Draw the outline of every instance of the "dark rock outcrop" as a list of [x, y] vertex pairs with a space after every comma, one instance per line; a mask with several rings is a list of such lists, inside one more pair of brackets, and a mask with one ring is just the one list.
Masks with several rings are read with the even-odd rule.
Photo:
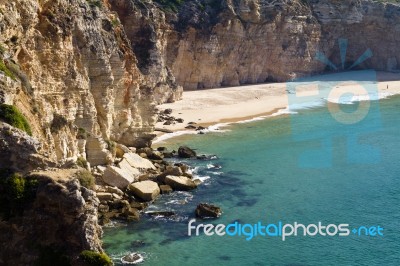
[[23, 215], [15, 216], [5, 221], [0, 221], [0, 260], [2, 265], [32, 265], [40, 256], [41, 250], [47, 250], [58, 251], [67, 256], [73, 259], [77, 257], [81, 251], [85, 250], [102, 251], [100, 238], [102, 234], [102, 230], [97, 221], [97, 211], [99, 202], [94, 192], [81, 186], [79, 182], [76, 178], [77, 170], [59, 170], [55, 171], [39, 172], [30, 175], [29, 178], [38, 180], [39, 184], [34, 199], [23, 211]]
[[196, 216], [203, 219], [210, 218], [217, 218], [221, 216], [222, 212], [221, 208], [217, 206], [211, 204], [205, 203], [200, 203], [197, 207], [195, 211]]
[[192, 158], [196, 157], [196, 152], [190, 148], [186, 146], [181, 146], [180, 148], [179, 146], [178, 152], [178, 156], [181, 158]]

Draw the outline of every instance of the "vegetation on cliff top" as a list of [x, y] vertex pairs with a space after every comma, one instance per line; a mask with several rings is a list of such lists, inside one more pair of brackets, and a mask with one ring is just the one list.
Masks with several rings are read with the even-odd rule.
[[9, 124], [14, 127], [18, 128], [24, 131], [31, 136], [32, 134], [31, 128], [27, 120], [26, 119], [15, 106], [11, 105], [4, 104], [0, 104], [0, 121], [2, 121]]
[[36, 191], [38, 187], [39, 183], [36, 179], [28, 179], [19, 174], [6, 169], [0, 169], [0, 213], [6, 221], [7, 220], [14, 216], [21, 215], [23, 211], [28, 204], [32, 203], [36, 195]]
[[105, 253], [99, 253], [92, 251], [88, 250], [84, 250], [86, 251], [81, 252], [80, 256], [79, 256], [82, 261], [86, 263], [86, 265], [91, 266], [108, 266], [113, 265], [113, 264], [111, 260]]
[[1, 71], [7, 76], [14, 80], [16, 80], [16, 77], [15, 76], [10, 69], [6, 66], [5, 62], [1, 59], [0, 62], [0, 71]]
[[[89, 189], [93, 189], [95, 185], [95, 179], [93, 175], [89, 171], [85, 170], [82, 170], [77, 173], [78, 179], [81, 185], [82, 186]], [[86, 164], [86, 168], [87, 167], [87, 163], [85, 160]], [[79, 165], [79, 162], [76, 163]]]

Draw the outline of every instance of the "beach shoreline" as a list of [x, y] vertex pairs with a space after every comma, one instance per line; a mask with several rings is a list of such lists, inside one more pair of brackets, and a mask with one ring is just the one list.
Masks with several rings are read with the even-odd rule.
[[[171, 132], [173, 134], [157, 131], [157, 136], [154, 143], [160, 143], [178, 134], [173, 133], [181, 132], [178, 135], [186, 134], [194, 134], [194, 129], [186, 129], [189, 123], [197, 127], [200, 126], [206, 128], [217, 125], [227, 125], [259, 118], [264, 118], [287, 113], [289, 104], [288, 93], [286, 83], [268, 83], [266, 84], [248, 85], [244, 86], [192, 91], [184, 91], [182, 100], [176, 102], [159, 105], [158, 108], [161, 112], [166, 109], [171, 109], [173, 117], [183, 119], [183, 123], [179, 123], [175, 122], [170, 125], [164, 125], [164, 121], [156, 123], [156, 129]], [[371, 80], [371, 84], [377, 84], [378, 94], [384, 98], [393, 95], [400, 94], [400, 73], [377, 72], [377, 82]], [[342, 83], [334, 88], [341, 94], [347, 92], [353, 92], [355, 96], [361, 97], [365, 95], [358, 93], [357, 83], [350, 80]], [[304, 93], [309, 93], [311, 89], [306, 89]], [[330, 99], [330, 101], [335, 101], [335, 99]]]

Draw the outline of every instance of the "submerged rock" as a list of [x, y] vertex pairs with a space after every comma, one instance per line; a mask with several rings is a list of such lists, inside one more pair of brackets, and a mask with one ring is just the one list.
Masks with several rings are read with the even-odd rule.
[[152, 212], [146, 212], [147, 215], [153, 216], [157, 216], [170, 217], [176, 215], [176, 213], [172, 211], [154, 211]]
[[221, 208], [217, 206], [211, 204], [205, 203], [200, 203], [197, 207], [195, 211], [197, 217], [204, 219], [209, 218], [217, 218], [221, 216], [222, 212]]

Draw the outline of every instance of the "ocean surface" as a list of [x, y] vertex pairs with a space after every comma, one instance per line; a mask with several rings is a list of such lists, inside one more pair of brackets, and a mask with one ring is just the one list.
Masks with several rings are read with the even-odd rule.
[[[365, 107], [369, 110], [360, 121], [346, 123], [339, 119], [334, 119], [327, 105], [304, 108], [288, 114], [251, 122], [235, 124], [203, 135], [185, 135], [169, 140], [166, 146], [177, 149], [178, 145], [186, 145], [196, 149], [199, 154], [216, 155], [206, 160], [187, 160], [196, 176], [204, 181], [197, 190], [163, 195], [147, 211], [161, 210], [176, 212], [174, 217], [153, 217], [143, 214], [140, 222], [127, 225], [123, 224], [104, 229], [104, 247], [119, 266], [121, 257], [127, 253], [138, 252], [144, 256], [143, 265], [353, 265], [400, 265], [400, 97], [394, 96], [387, 99], [371, 102], [367, 107], [358, 102], [339, 105], [341, 111], [345, 116]], [[350, 230], [362, 227], [381, 226], [383, 235], [374, 236], [350, 232], [349, 236], [302, 236], [287, 236], [284, 242], [280, 236], [255, 236], [250, 240], [246, 240], [246, 236], [207, 236], [203, 233], [198, 236], [188, 236], [188, 221], [194, 218], [194, 210], [200, 202], [215, 203], [223, 209], [223, 215], [217, 220], [198, 220], [194, 223], [230, 224], [236, 222], [243, 224], [279, 224], [291, 224], [295, 222], [303, 224], [348, 224]]]

